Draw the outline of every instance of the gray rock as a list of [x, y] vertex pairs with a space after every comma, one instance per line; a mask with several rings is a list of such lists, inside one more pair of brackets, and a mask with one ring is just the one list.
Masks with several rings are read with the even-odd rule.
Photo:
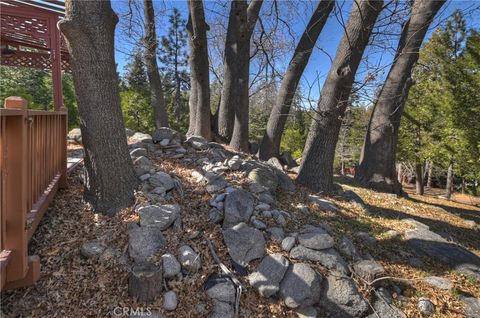
[[427, 256], [454, 269], [455, 271], [467, 274], [480, 279], [480, 257], [459, 245], [449, 242], [436, 233], [426, 229], [417, 228], [417, 229], [406, 231], [405, 236], [408, 244], [417, 256]]
[[263, 234], [257, 229], [250, 227], [243, 222], [223, 231], [224, 240], [231, 258], [237, 263], [245, 267], [251, 260], [263, 257], [265, 254], [265, 240]]
[[283, 251], [289, 252], [293, 247], [295, 245], [295, 241], [296, 241], [295, 237], [290, 236], [283, 238], [281, 245]]
[[147, 150], [144, 148], [135, 148], [130, 152], [130, 156], [134, 159], [135, 159], [142, 156], [147, 156]]
[[162, 139], [159, 143], [160, 145], [165, 147], [166, 146], [170, 143], [170, 139], [164, 138], [166, 139]]
[[308, 195], [307, 200], [311, 203], [318, 206], [321, 210], [326, 211], [337, 211], [338, 209], [333, 203], [316, 195]]
[[136, 226], [131, 227], [128, 232], [129, 236], [129, 247], [128, 245], [129, 256], [137, 263], [143, 263], [147, 261], [149, 257], [153, 256], [160, 251], [160, 250], [166, 243], [161, 231], [158, 227], [140, 227]]
[[236, 289], [234, 285], [230, 280], [226, 280], [226, 281], [218, 283], [206, 290], [207, 295], [212, 299], [223, 302], [231, 304], [234, 304], [235, 301]]
[[307, 248], [299, 244], [290, 251], [290, 257], [296, 259], [312, 261], [315, 261], [328, 268], [328, 269], [337, 271], [343, 274], [349, 274], [349, 272], [347, 264], [336, 250], [332, 248], [328, 249], [320, 250], [315, 250]]
[[309, 306], [306, 306], [296, 309], [296, 313], [298, 318], [316, 318], [317, 316], [317, 309], [316, 311], [315, 307]]
[[224, 204], [224, 219], [223, 226], [224, 228], [233, 226], [241, 222], [248, 222], [253, 212], [254, 200], [253, 196], [248, 192], [242, 189], [237, 189], [227, 195]]
[[255, 271], [249, 275], [249, 281], [251, 285], [257, 289], [262, 296], [266, 297], [270, 297], [277, 293], [280, 287], [279, 285], [284, 276], [284, 275], [288, 268], [289, 264], [288, 260], [280, 254], [269, 254], [263, 258], [261, 262]]
[[68, 132], [67, 138], [68, 140], [72, 140], [80, 144], [82, 144], [82, 140], [81, 129], [79, 128], [75, 128]]
[[259, 167], [253, 169], [249, 172], [248, 177], [251, 181], [255, 182], [266, 188], [271, 192], [275, 191], [279, 183], [278, 177], [277, 176], [275, 172], [268, 168], [264, 167]]
[[152, 176], [150, 177], [149, 181], [152, 186], [157, 187], [161, 187], [165, 188], [166, 191], [173, 189], [175, 185], [172, 177], [168, 174], [164, 172], [157, 172]]
[[269, 204], [263, 203], [258, 205], [254, 208], [261, 211], [271, 210], [270, 209], [271, 206]]
[[239, 170], [242, 164], [242, 161], [238, 155], [235, 155], [229, 160], [227, 162], [228, 167], [232, 170]]
[[166, 192], [166, 189], [164, 187], [160, 186], [159, 187], [155, 187], [151, 192], [151, 193], [156, 194], [161, 196], [165, 196]]
[[131, 129], [127, 128], [125, 128], [126, 137], [128, 138], [134, 135], [135, 133], [136, 132]]
[[266, 188], [258, 183], [254, 182], [251, 182], [249, 186], [249, 191], [253, 193], [261, 193], [267, 191], [267, 188]]
[[283, 164], [287, 166], [288, 168], [292, 168], [296, 166], [297, 166], [297, 164], [295, 160], [293, 158], [290, 151], [285, 151], [281, 153], [280, 158]]
[[104, 252], [105, 248], [105, 247], [101, 242], [97, 240], [92, 240], [94, 241], [90, 241], [83, 244], [82, 245], [80, 249], [80, 253], [85, 257], [88, 258], [95, 259], [99, 258], [102, 253]]
[[416, 229], [420, 229], [429, 230], [429, 226], [422, 223], [414, 219], [410, 218], [405, 218], [407, 219], [402, 219], [402, 223], [403, 222], [414, 227]]
[[252, 222], [251, 222], [254, 227], [260, 230], [265, 230], [267, 227], [267, 225], [263, 222], [257, 219], [253, 219]]
[[299, 235], [298, 238], [299, 244], [312, 249], [319, 250], [326, 249], [330, 248], [334, 246], [334, 241], [332, 237], [324, 230], [320, 228], [315, 228], [310, 231]]
[[164, 278], [168, 279], [176, 277], [180, 272], [181, 270], [181, 265], [177, 260], [174, 255], [170, 254], [163, 254], [162, 257], [163, 270]]
[[352, 260], [355, 262], [360, 261], [362, 258], [361, 254], [357, 249], [354, 244], [349, 238], [345, 237], [343, 237], [341, 242], [340, 244], [340, 248], [341, 252], [342, 252]]
[[261, 214], [263, 217], [270, 218], [272, 217], [272, 212], [270, 211], [262, 211]]
[[234, 318], [235, 312], [234, 308], [232, 304], [216, 300], [213, 300], [213, 309], [211, 313], [208, 317], [211, 318]]
[[417, 306], [419, 310], [423, 315], [430, 316], [434, 314], [435, 312], [435, 305], [427, 298], [422, 298], [424, 297], [420, 298], [417, 304]]
[[441, 277], [434, 276], [430, 276], [423, 279], [424, 282], [433, 287], [444, 290], [450, 290], [454, 287], [452, 282], [448, 279]]
[[272, 158], [268, 159], [267, 163], [274, 168], [275, 168], [282, 171], [283, 170], [283, 166], [279, 159], [275, 157], [270, 157]]
[[322, 290], [322, 294], [320, 297], [320, 306], [331, 313], [331, 317], [340, 318], [363, 317], [369, 309], [368, 303], [364, 299], [358, 290], [352, 279], [337, 272], [331, 272], [327, 277], [325, 285]]
[[277, 169], [275, 169], [275, 172], [279, 181], [279, 184], [280, 188], [288, 191], [292, 191], [295, 190], [295, 185], [293, 182], [284, 172]]
[[166, 127], [162, 127], [155, 130], [152, 136], [152, 139], [154, 143], [160, 142], [165, 139], [169, 139], [172, 143], [181, 144], [182, 141], [185, 140], [185, 136], [174, 130], [170, 128]]
[[369, 246], [372, 247], [376, 245], [377, 243], [377, 242], [376, 238], [375, 238], [369, 234], [365, 232], [357, 232], [355, 235], [358, 237]]
[[284, 227], [286, 224], [286, 220], [284, 216], [282, 214], [278, 213], [279, 214], [273, 214], [274, 219], [276, 223], [280, 226]]
[[386, 318], [407, 318], [407, 316], [391, 302], [389, 302], [386, 300], [382, 298], [378, 298], [376, 297], [374, 303], [373, 301], [373, 306], [376, 313], [374, 313], [366, 317], [367, 318], [379, 318], [377, 317]]
[[467, 318], [476, 318], [480, 317], [480, 298], [470, 297], [462, 297], [462, 301], [464, 302], [465, 306], [465, 314]]
[[362, 278], [368, 282], [372, 282], [374, 279], [379, 278], [385, 275], [385, 270], [382, 265], [377, 262], [374, 260], [363, 260], [356, 263], [355, 263], [353, 267], [356, 273]]
[[388, 230], [390, 231], [385, 232], [385, 236], [389, 239], [396, 239], [400, 238], [401, 234], [397, 231], [393, 230]]
[[208, 141], [204, 138], [200, 136], [192, 136], [187, 138], [186, 143], [190, 145], [193, 148], [197, 150], [204, 150], [208, 149], [209, 145], [208, 146]]
[[163, 294], [163, 308], [169, 311], [172, 311], [176, 309], [178, 304], [178, 301], [176, 293], [173, 291], [171, 290]]
[[277, 227], [273, 227], [266, 230], [269, 232], [270, 236], [270, 238], [272, 241], [280, 243], [284, 239], [285, 235], [284, 230], [281, 228]]
[[185, 245], [179, 248], [179, 261], [181, 264], [182, 268], [185, 272], [189, 274], [191, 273], [195, 273], [200, 269], [201, 265], [201, 259], [200, 255], [195, 252], [190, 246], [186, 245]]
[[208, 217], [210, 222], [217, 224], [223, 221], [224, 215], [223, 211], [222, 211], [217, 208], [213, 208], [209, 210]]
[[275, 203], [275, 201], [271, 194], [266, 193], [262, 193], [258, 195], [258, 200], [261, 202], [271, 205]]
[[148, 158], [144, 156], [140, 156], [133, 161], [134, 169], [136, 173], [137, 176], [141, 176], [147, 173], [149, 173], [153, 166], [151, 162]]
[[139, 132], [135, 132], [130, 138], [130, 140], [134, 142], [151, 143], [152, 141], [152, 137], [148, 134], [143, 133]]
[[152, 176], [148, 173], [145, 174], [140, 176], [139, 178], [141, 182], [143, 182], [149, 179], [149, 178]]
[[170, 204], [166, 205], [151, 205], [139, 208], [138, 213], [140, 216], [140, 226], [145, 227], [153, 226], [158, 227], [161, 231], [165, 230], [172, 225], [177, 218], [180, 217], [180, 206], [176, 204]]
[[282, 281], [281, 281], [279, 293], [280, 297], [284, 300], [287, 307], [292, 308], [297, 308], [301, 306], [309, 306], [318, 302], [320, 295], [322, 277], [312, 269], [309, 265], [302, 263], [297, 263], [290, 266], [286, 272]]

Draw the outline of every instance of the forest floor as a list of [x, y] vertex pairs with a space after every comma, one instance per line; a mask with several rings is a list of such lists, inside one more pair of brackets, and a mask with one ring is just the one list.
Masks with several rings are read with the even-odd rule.
[[[480, 296], [480, 284], [475, 279], [455, 272], [429, 259], [423, 259], [420, 265], [413, 266], [408, 260], [412, 255], [404, 239], [404, 232], [408, 226], [400, 219], [412, 218], [429, 226], [432, 231], [446, 233], [458, 243], [480, 256], [480, 231], [470, 228], [466, 221], [473, 220], [480, 225], [480, 208], [468, 204], [445, 200], [432, 196], [419, 196], [412, 194], [399, 198], [358, 187], [350, 179], [338, 178], [338, 182], [346, 190], [353, 190], [364, 202], [364, 206], [360, 207], [340, 195], [327, 197], [340, 208], [335, 212], [324, 212], [309, 204], [310, 215], [297, 211], [296, 204], [307, 202], [306, 198], [309, 192], [298, 186], [293, 195], [282, 191], [276, 193], [278, 207], [293, 214], [285, 228], [285, 232], [296, 231], [304, 224], [330, 224], [338, 246], [340, 237], [349, 237], [361, 251], [370, 253], [385, 268], [387, 276], [408, 279], [410, 283], [398, 283], [402, 290], [402, 295], [393, 294], [394, 298], [403, 299], [402, 311], [409, 317], [421, 317], [416, 304], [420, 297], [427, 297], [436, 305], [436, 313], [431, 317], [464, 317], [462, 295]], [[133, 208], [126, 209], [112, 219], [93, 212], [82, 200], [83, 185], [81, 179], [81, 168], [69, 176], [69, 188], [59, 191], [43, 219], [30, 243], [30, 253], [39, 255], [41, 262], [41, 278], [36, 285], [26, 288], [5, 292], [0, 300], [4, 317], [113, 317], [113, 310], [118, 307], [145, 307], [128, 297], [128, 273], [117, 259], [102, 263], [82, 257], [78, 249], [83, 243], [96, 238], [101, 238], [126, 253], [128, 244], [127, 223], [139, 220]], [[225, 246], [222, 241], [221, 227], [208, 221], [210, 194], [200, 185], [194, 181], [191, 172], [198, 169], [194, 164], [186, 164], [180, 159], [173, 159], [159, 156], [155, 163], [162, 170], [176, 176], [182, 183], [184, 196], [175, 193], [164, 203], [179, 203], [182, 207], [183, 231], [179, 233], [170, 228], [164, 234], [167, 240], [166, 251], [175, 251], [178, 246], [188, 244], [201, 253], [203, 268], [195, 275], [186, 277], [179, 281], [169, 281], [167, 286], [178, 294], [179, 304], [175, 312], [163, 312], [161, 297], [148, 307], [169, 317], [206, 317], [211, 307], [210, 301], [203, 291], [203, 283], [210, 274], [218, 271], [218, 266], [213, 259], [205, 241], [201, 236], [191, 235], [201, 230], [214, 244], [220, 259], [230, 267], [229, 257]], [[240, 277], [246, 289], [241, 298], [241, 317], [296, 317], [295, 313], [280, 302], [275, 302], [258, 296], [257, 291], [246, 282], [246, 277]], [[448, 278], [455, 286], [450, 290], [434, 289], [423, 282], [421, 278], [432, 275]], [[246, 187], [247, 180], [239, 171], [226, 172], [225, 178], [233, 185]], [[266, 246], [268, 253], [281, 253], [288, 258], [288, 253], [281, 250], [278, 245], [269, 240]], [[359, 231], [368, 233], [378, 241], [373, 245], [368, 244], [356, 235]], [[395, 230], [402, 234], [399, 238], [391, 239], [384, 235], [389, 230]], [[369, 287], [359, 284], [360, 291], [368, 298], [371, 293]], [[247, 267], [250, 273], [258, 264], [258, 260]], [[139, 195], [137, 204], [145, 200]]]

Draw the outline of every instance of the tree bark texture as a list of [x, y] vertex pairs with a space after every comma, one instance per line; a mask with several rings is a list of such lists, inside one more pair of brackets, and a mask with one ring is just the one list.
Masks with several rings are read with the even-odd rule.
[[427, 178], [426, 185], [427, 188], [431, 188], [432, 182], [433, 163], [431, 161], [428, 166]]
[[454, 184], [453, 180], [454, 176], [453, 169], [453, 162], [450, 162], [450, 163], [447, 170], [446, 192], [446, 196], [447, 200], [450, 200], [453, 192], [453, 184]]
[[126, 140], [125, 129], [121, 109], [117, 74], [114, 56], [114, 33], [118, 18], [112, 9], [110, 1], [77, 1], [67, 0], [65, 4], [66, 12], [65, 19], [60, 22], [60, 29], [67, 39], [80, 120], [80, 125], [85, 153], [84, 163], [86, 169], [84, 198], [92, 205], [95, 210], [112, 216], [119, 210], [130, 205], [134, 202], [134, 189], [138, 183], [129, 154]]
[[323, 86], [316, 113], [312, 122], [304, 150], [297, 182], [314, 191], [333, 191], [333, 167], [336, 145], [343, 117], [347, 106], [355, 75], [371, 33], [374, 24], [382, 8], [383, 2], [362, 0], [354, 3], [344, 33], [328, 76]]
[[419, 56], [419, 50], [429, 26], [434, 17], [445, 1], [437, 0], [416, 0], [413, 5], [410, 19], [403, 28], [396, 55], [392, 66], [374, 107], [368, 126], [356, 179], [363, 185], [376, 190], [400, 194], [402, 189], [395, 177], [395, 166], [396, 148], [398, 140], [398, 133], [404, 106], [412, 83], [411, 76], [412, 69]]
[[211, 118], [210, 101], [209, 70], [209, 65], [207, 39], [207, 34], [208, 25], [206, 24], [203, 5], [203, 1], [193, 0], [188, 0], [189, 18], [189, 22], [187, 25], [187, 30], [189, 34], [191, 73], [191, 86], [194, 87], [196, 100], [195, 115], [195, 127], [194, 134], [205, 138], [211, 140], [210, 116]]
[[163, 283], [162, 267], [160, 266], [157, 267], [153, 265], [149, 264], [143, 264], [139, 265], [135, 265], [129, 275], [128, 292], [130, 296], [136, 298], [139, 302], [147, 304], [151, 303], [161, 294]]
[[[250, 46], [250, 39], [256, 23], [263, 0], [252, 0], [248, 8], [245, 0], [231, 1], [231, 6], [225, 46], [224, 65], [224, 74], [220, 105], [218, 115], [218, 134], [225, 140], [231, 141], [235, 124], [236, 108], [245, 107], [245, 98], [248, 107], [248, 89], [245, 94], [244, 82], [245, 75], [249, 70]], [[248, 112], [247, 115], [247, 134], [248, 136]], [[248, 77], [247, 79], [247, 90], [248, 88]]]
[[[188, 101], [189, 107], [189, 127], [186, 135], [189, 136], [195, 135], [196, 125], [197, 101], [197, 85], [195, 71], [193, 67], [194, 60], [192, 54], [189, 55], [190, 73], [190, 86], [189, 103]], [[189, 34], [189, 39], [188, 41], [190, 52], [192, 52], [194, 48], [193, 47], [193, 41], [191, 40]], [[191, 19], [189, 15], [189, 19], [187, 25], [187, 30], [191, 28]], [[187, 31], [190, 32], [192, 31]]]
[[155, 15], [152, 0], [144, 0], [145, 30], [145, 40], [144, 38], [145, 46], [145, 62], [147, 70], [147, 74], [150, 86], [150, 94], [152, 109], [153, 107], [155, 126], [157, 129], [161, 127], [168, 127], [168, 118], [164, 96], [162, 83], [158, 69], [157, 58], [157, 52], [158, 42], [155, 27]]
[[334, 8], [335, 2], [330, 0], [320, 0], [310, 20], [299, 41], [282, 81], [278, 96], [269, 116], [265, 133], [259, 149], [258, 157], [262, 160], [267, 160], [272, 157], [279, 155], [282, 135], [299, 82], [308, 62], [316, 42], [326, 22], [329, 15]]
[[425, 194], [424, 193], [423, 173], [423, 167], [422, 163], [416, 163], [415, 168], [416, 189], [416, 194], [421, 195]]

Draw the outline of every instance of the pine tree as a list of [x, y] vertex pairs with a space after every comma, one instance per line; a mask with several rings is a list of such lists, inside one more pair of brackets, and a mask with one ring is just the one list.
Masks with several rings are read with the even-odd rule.
[[148, 90], [148, 82], [143, 55], [140, 49], [136, 49], [129, 63], [125, 67], [125, 75], [123, 76], [123, 80], [125, 85], [128, 89], [137, 91], [138, 93], [147, 92]]
[[182, 91], [188, 89], [189, 83], [189, 75], [187, 70], [188, 64], [188, 54], [186, 49], [187, 45], [186, 22], [181, 16], [181, 14], [177, 8], [174, 8], [172, 13], [169, 17], [170, 26], [167, 35], [162, 37], [159, 58], [162, 65], [161, 69], [164, 76], [165, 92], [174, 92], [173, 106], [175, 118], [179, 118], [185, 108], [186, 101], [182, 97]]

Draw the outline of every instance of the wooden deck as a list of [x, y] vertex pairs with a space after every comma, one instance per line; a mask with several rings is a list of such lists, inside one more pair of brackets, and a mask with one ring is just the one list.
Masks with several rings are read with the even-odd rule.
[[1, 168], [0, 215], [1, 219], [0, 254], [1, 289], [9, 289], [22, 287], [34, 283], [40, 276], [40, 261], [38, 256], [28, 256], [28, 244], [49, 204], [59, 188], [66, 187], [67, 161], [66, 143], [67, 127], [67, 112], [63, 110], [57, 111], [36, 111], [27, 109], [27, 102], [19, 97], [8, 97], [5, 102], [5, 108], [0, 108], [0, 164]]

